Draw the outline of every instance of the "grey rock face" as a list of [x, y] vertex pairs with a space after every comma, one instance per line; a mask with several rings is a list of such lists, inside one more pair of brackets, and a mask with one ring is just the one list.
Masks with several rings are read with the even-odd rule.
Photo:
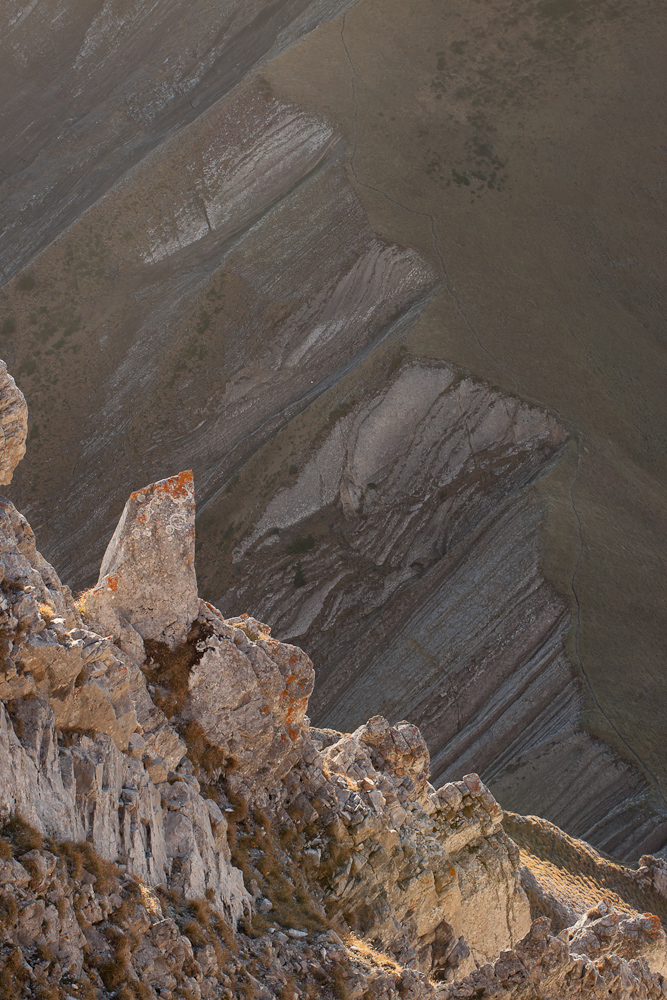
[[300, 648], [271, 639], [269, 627], [246, 615], [225, 621], [217, 610], [203, 603], [199, 621], [205, 624], [208, 635], [198, 645], [199, 659], [192, 669], [188, 681], [188, 693], [181, 712], [182, 719], [196, 724], [210, 743], [221, 751], [227, 760], [234, 762], [228, 777], [228, 786], [248, 799], [265, 804], [275, 786], [300, 756], [307, 721], [305, 713], [314, 682], [314, 670], [311, 662]]
[[403, 964], [414, 962], [425, 972], [436, 972], [442, 978], [453, 979], [497, 953], [504, 940], [517, 941], [527, 932], [530, 922], [528, 904], [518, 879], [518, 853], [501, 829], [502, 810], [475, 773], [438, 792], [428, 783], [429, 755], [419, 730], [405, 721], [393, 728], [382, 717], [374, 717], [368, 724], [324, 747], [312, 762], [294, 770], [301, 783], [291, 782], [291, 798], [309, 824], [320, 822], [331, 830], [334, 842], [345, 849], [346, 861], [326, 883], [324, 896], [329, 910], [344, 912], [349, 923], [362, 923], [367, 934]]
[[124, 863], [130, 873], [152, 885], [163, 885], [171, 881], [189, 898], [201, 898], [207, 890], [236, 919], [242, 915], [247, 905], [241, 873], [231, 865], [225, 836], [226, 824], [222, 813], [212, 815], [198, 792], [198, 784], [182, 780], [152, 782], [149, 766], [123, 753], [111, 738], [100, 733], [93, 738], [81, 735], [64, 743], [55, 726], [55, 713], [46, 701], [36, 698], [15, 707], [13, 717], [0, 705], [0, 819], [4, 820], [17, 813], [40, 832], [63, 841], [88, 841], [103, 858]]
[[5, 362], [0, 360], [0, 484], [7, 484], [11, 482], [14, 469], [25, 453], [25, 444], [27, 432], [27, 406], [24, 396], [7, 370]]
[[[550, 935], [548, 919], [543, 917], [534, 922], [530, 931], [514, 950], [503, 951], [495, 963], [486, 965], [459, 982], [447, 986], [440, 995], [441, 1000], [457, 1000], [472, 997], [499, 1000], [532, 1000], [537, 996], [546, 1000], [560, 1000], [567, 998], [609, 997], [613, 1000], [647, 1000], [667, 996], [667, 984], [660, 973], [653, 972], [644, 958], [628, 960], [609, 950], [602, 942], [613, 938], [616, 946], [622, 945], [625, 937], [624, 927], [609, 936], [594, 937], [599, 947], [582, 948], [583, 940], [574, 940], [570, 944], [560, 936]], [[634, 942], [635, 929], [628, 931], [628, 941]], [[609, 919], [614, 923], [614, 914]]]
[[144, 639], [161, 641], [172, 647], [184, 641], [199, 608], [194, 563], [194, 487], [192, 473], [187, 471], [134, 492], [129, 499], [103, 559], [97, 585], [86, 598], [87, 613], [120, 638], [123, 624], [127, 623]]

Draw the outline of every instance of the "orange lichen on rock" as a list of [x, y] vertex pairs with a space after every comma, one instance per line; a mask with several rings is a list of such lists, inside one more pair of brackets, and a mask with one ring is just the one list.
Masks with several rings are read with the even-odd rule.
[[660, 918], [654, 914], [647, 912], [643, 914], [646, 919], [646, 930], [648, 934], [658, 935], [662, 928], [662, 924]]
[[174, 476], [155, 484], [155, 494], [164, 493], [176, 500], [184, 500], [189, 499], [193, 496], [194, 490], [194, 483], [192, 470], [185, 470]]
[[306, 710], [308, 700], [307, 698], [299, 699], [293, 699], [289, 698], [290, 704], [285, 716], [285, 721], [288, 723], [297, 723], [302, 721]]

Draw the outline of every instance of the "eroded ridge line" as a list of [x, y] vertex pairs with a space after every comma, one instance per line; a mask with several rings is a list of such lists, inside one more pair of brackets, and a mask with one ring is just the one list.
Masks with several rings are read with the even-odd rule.
[[350, 168], [357, 184], [375, 192], [391, 204], [413, 216], [425, 219], [429, 223], [434, 250], [439, 263], [444, 285], [458, 312], [481, 350], [510, 381], [514, 386], [515, 393], [518, 395], [520, 391], [517, 379], [504, 364], [483, 342], [478, 332], [468, 316], [453, 286], [438, 240], [435, 220], [432, 213], [412, 209], [392, 197], [376, 186], [360, 179], [356, 169], [355, 159], [358, 149], [358, 126], [359, 106], [356, 83], [356, 69], [345, 39], [345, 26], [347, 13], [342, 18], [340, 38], [351, 72], [351, 88], [354, 111], [354, 126], [353, 147], [350, 159]]
[[574, 497], [574, 492], [578, 479], [580, 466], [583, 437], [581, 431], [577, 430], [574, 435], [576, 446], [576, 456], [574, 474], [570, 483], [569, 492], [570, 503], [576, 520], [579, 539], [579, 545], [577, 557], [570, 581], [570, 587], [575, 602], [576, 612], [576, 620], [574, 634], [574, 649], [580, 671], [590, 695], [597, 709], [623, 745], [639, 765], [641, 769], [650, 779], [663, 807], [667, 809], [667, 805], [658, 776], [647, 766], [637, 753], [629, 744], [603, 709], [596, 695], [582, 659], [579, 644], [579, 640], [581, 629], [581, 606], [576, 584], [576, 580], [580, 567], [585, 546], [581, 517], [577, 508]]

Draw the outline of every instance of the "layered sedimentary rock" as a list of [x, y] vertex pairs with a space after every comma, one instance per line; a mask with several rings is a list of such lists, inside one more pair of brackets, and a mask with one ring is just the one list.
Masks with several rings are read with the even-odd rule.
[[[35, 460], [45, 446], [51, 459], [41, 465], [38, 487], [27, 464], [16, 491], [43, 527], [51, 557], [72, 585], [90, 585], [128, 493], [179, 468], [193, 468], [201, 506], [226, 485], [234, 472], [253, 451], [387, 337], [398, 334], [435, 285], [435, 275], [419, 255], [381, 240], [371, 231], [344, 171], [339, 137], [329, 122], [278, 101], [256, 81], [236, 89], [163, 144], [158, 153], [147, 157], [31, 264], [29, 288], [17, 278], [2, 290], [2, 310], [9, 320], [8, 356], [30, 391]], [[87, 307], [79, 307], [83, 286], [92, 291]], [[71, 483], [66, 505], [61, 494], [61, 482]]]
[[[315, 723], [352, 729], [376, 711], [395, 722], [407, 715], [419, 725], [429, 746], [436, 784], [476, 768], [508, 805], [521, 812], [537, 811], [622, 857], [637, 858], [643, 850], [657, 850], [664, 841], [664, 825], [645, 804], [649, 786], [605, 744], [593, 741], [581, 727], [582, 681], [564, 651], [570, 618], [565, 601], [545, 580], [539, 563], [543, 512], [530, 487], [556, 457], [568, 436], [559, 421], [539, 408], [524, 404], [429, 358], [407, 358], [389, 346], [384, 361], [347, 379], [344, 403], [329, 410], [324, 399], [282, 431], [243, 470], [239, 481], [207, 505], [205, 525], [219, 524], [217, 546], [201, 553], [200, 568], [208, 590], [227, 613], [242, 602], [282, 636], [303, 644], [317, 665], [317, 682], [310, 709]], [[572, 795], [572, 775], [577, 769], [588, 778], [586, 803]]]
[[38, 12], [30, 6], [3, 9], [1, 31], [3, 111], [2, 122], [5, 237], [0, 263], [3, 275], [10, 276], [31, 259], [173, 130], [193, 120], [256, 67], [326, 18], [337, 15], [349, 3], [324, 0], [280, 0], [268, 8], [260, 2], [191, 5], [185, 18], [178, 2], [156, 6], [141, 0], [126, 4], [48, 3]]

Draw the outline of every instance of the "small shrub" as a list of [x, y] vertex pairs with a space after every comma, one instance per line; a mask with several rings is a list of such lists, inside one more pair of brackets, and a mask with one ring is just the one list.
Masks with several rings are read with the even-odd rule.
[[26, 853], [34, 849], [41, 849], [43, 845], [43, 839], [40, 833], [23, 819], [19, 814], [15, 814], [0, 830], [0, 837], [10, 843], [15, 856]]
[[6, 930], [14, 926], [18, 918], [18, 906], [15, 900], [11, 895], [0, 897], [0, 929]]
[[230, 762], [222, 749], [216, 746], [209, 740], [200, 724], [192, 720], [181, 728], [181, 734], [188, 749], [188, 755], [196, 767], [200, 767], [208, 776], [217, 775], [230, 766]]
[[36, 1000], [64, 1000], [66, 994], [64, 990], [59, 987], [56, 983], [37, 985], [35, 996]]
[[210, 936], [206, 933], [206, 929], [196, 920], [190, 920], [183, 926], [183, 934], [189, 939], [193, 946], [197, 947], [206, 945], [210, 941]]
[[147, 656], [144, 672], [155, 682], [164, 687], [167, 693], [155, 697], [155, 701], [169, 719], [180, 711], [189, 692], [188, 681], [192, 667], [199, 661], [201, 654], [197, 649], [197, 644], [210, 634], [210, 630], [196, 621], [189, 633], [185, 642], [172, 649], [167, 644], [154, 640], [146, 640], [145, 645]]

